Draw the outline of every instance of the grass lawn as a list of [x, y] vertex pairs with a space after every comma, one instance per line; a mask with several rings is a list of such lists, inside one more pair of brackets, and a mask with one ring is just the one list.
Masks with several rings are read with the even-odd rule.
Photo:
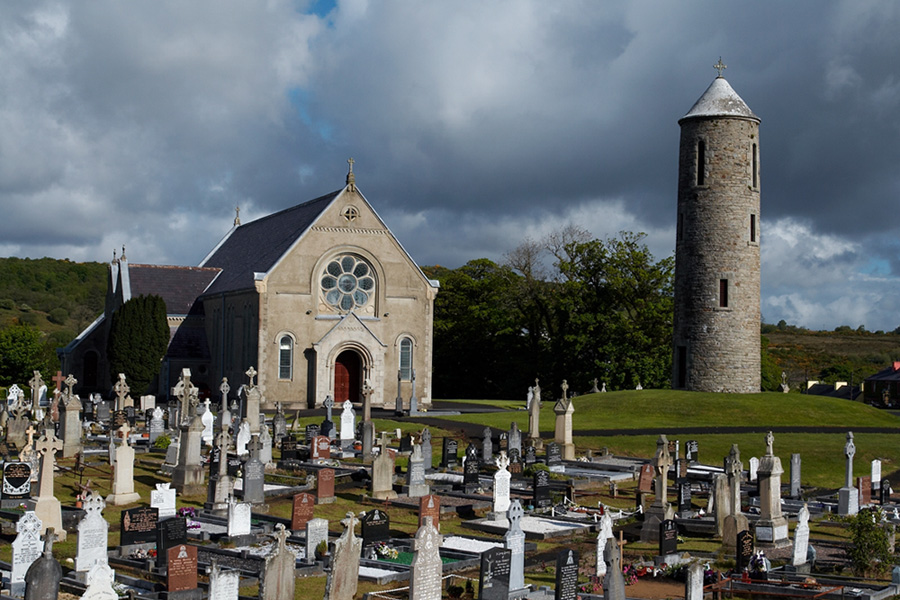
[[[684, 427], [703, 427], [752, 425], [763, 427], [797, 426], [880, 427], [896, 428], [900, 434], [900, 418], [886, 412], [861, 403], [819, 396], [809, 396], [797, 393], [723, 394], [666, 390], [629, 390], [576, 396], [573, 420], [574, 430], [605, 429], [657, 429], [664, 433], [665, 428]], [[515, 420], [521, 429], [527, 430], [529, 416], [523, 409], [504, 413], [480, 413], [443, 417], [448, 421], [477, 423], [505, 429]], [[554, 402], [545, 391], [541, 415], [541, 431], [550, 434], [554, 431]], [[495, 406], [497, 401], [472, 402]]]

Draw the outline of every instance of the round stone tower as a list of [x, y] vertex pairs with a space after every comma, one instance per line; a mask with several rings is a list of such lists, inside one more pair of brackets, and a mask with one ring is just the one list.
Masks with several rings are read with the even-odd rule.
[[760, 392], [760, 231], [759, 120], [721, 75], [722, 63], [718, 63], [719, 75], [679, 123], [681, 130], [678, 191], [672, 388], [698, 391], [750, 393]]

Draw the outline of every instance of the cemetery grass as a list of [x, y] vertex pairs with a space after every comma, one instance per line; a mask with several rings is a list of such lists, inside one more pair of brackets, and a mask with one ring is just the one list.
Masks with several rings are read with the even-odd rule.
[[[861, 403], [827, 397], [777, 393], [731, 394], [688, 392], [677, 390], [625, 390], [612, 392], [591, 394], [575, 397], [574, 430], [605, 429], [654, 429], [665, 433], [665, 428], [686, 427], [711, 427], [751, 425], [761, 427], [875, 427], [896, 428], [900, 434], [900, 418], [891, 414]], [[514, 420], [524, 432], [528, 427], [528, 413], [522, 409], [508, 412], [473, 413], [441, 418], [447, 421], [477, 423], [506, 430]], [[546, 391], [541, 410], [541, 432], [554, 432], [554, 401]], [[498, 401], [474, 401], [473, 404], [496, 406]]]

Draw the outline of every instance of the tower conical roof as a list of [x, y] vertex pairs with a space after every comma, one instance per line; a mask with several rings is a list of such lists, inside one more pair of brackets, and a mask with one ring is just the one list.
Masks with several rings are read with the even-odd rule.
[[691, 118], [725, 117], [751, 119], [759, 123], [760, 120], [750, 109], [724, 78], [719, 75], [710, 85], [704, 93], [696, 102], [684, 117], [678, 122]]

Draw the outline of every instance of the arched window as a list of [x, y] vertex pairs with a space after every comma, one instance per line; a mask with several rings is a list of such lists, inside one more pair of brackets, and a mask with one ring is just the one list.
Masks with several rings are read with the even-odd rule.
[[404, 338], [400, 341], [399, 354], [399, 359], [400, 376], [402, 380], [406, 380], [408, 381], [412, 379], [412, 372], [413, 344], [411, 338]]
[[279, 344], [279, 379], [288, 380], [292, 379], [293, 339], [287, 335], [281, 337]]

